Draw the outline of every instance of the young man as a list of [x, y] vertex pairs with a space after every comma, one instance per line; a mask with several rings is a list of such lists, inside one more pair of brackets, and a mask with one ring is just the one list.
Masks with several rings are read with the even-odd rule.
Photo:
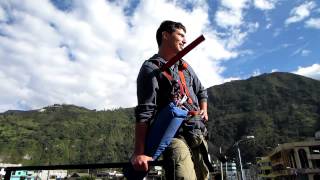
[[[135, 148], [134, 153], [131, 159], [131, 162], [135, 170], [140, 171], [147, 171], [149, 167], [147, 162], [152, 161], [152, 157], [146, 156], [144, 151], [145, 149], [145, 141], [148, 134], [148, 129], [158, 112], [172, 101], [172, 84], [167, 78], [163, 76], [159, 70], [159, 68], [183, 49], [186, 42], [185, 33], [186, 35], [186, 29], [180, 22], [167, 21], [163, 21], [157, 31], [156, 36], [159, 49], [157, 54], [153, 55], [150, 59], [144, 62], [140, 70], [137, 80], [137, 90], [138, 104], [135, 110], [136, 119], [135, 134]], [[175, 159], [175, 177], [178, 179], [208, 179], [208, 170], [203, 161], [199, 148], [192, 148], [191, 149], [189, 139], [184, 137], [184, 129], [181, 127], [164, 153], [164, 159]], [[207, 93], [196, 75], [190, 66], [187, 66], [183, 72], [185, 78], [186, 86], [189, 91], [189, 97], [192, 102], [192, 106], [198, 110], [199, 114], [203, 121], [208, 121], [207, 106]], [[183, 61], [180, 60], [168, 70], [174, 80], [182, 82], [178, 70], [181, 66]]]

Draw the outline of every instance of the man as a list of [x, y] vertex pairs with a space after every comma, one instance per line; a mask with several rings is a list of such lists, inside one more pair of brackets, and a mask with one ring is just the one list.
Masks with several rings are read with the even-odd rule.
[[[153, 56], [142, 65], [137, 80], [137, 90], [138, 104], [135, 111], [136, 118], [135, 133], [135, 148], [134, 153], [131, 159], [131, 162], [135, 170], [140, 171], [148, 171], [148, 161], [153, 161], [152, 157], [146, 156], [144, 151], [146, 138], [148, 135], [148, 129], [158, 112], [172, 101], [172, 92], [173, 86], [171, 82], [168, 83], [168, 79], [160, 74], [159, 68], [183, 49], [186, 42], [185, 33], [186, 35], [186, 29], [180, 22], [167, 21], [163, 21], [157, 31], [156, 37], [158, 45], [158, 53]], [[175, 177], [178, 179], [208, 179], [208, 170], [202, 160], [202, 156], [198, 148], [190, 148], [190, 144], [183, 134], [183, 128], [182, 127], [173, 139], [171, 143], [167, 148], [164, 154], [165, 159], [175, 159]], [[189, 98], [192, 102], [192, 106], [195, 106], [204, 122], [208, 120], [207, 107], [207, 92], [201, 84], [198, 78], [190, 66], [188, 66], [183, 72], [185, 79], [186, 86], [189, 92]], [[182, 60], [171, 67], [169, 71], [173, 79], [181, 82], [181, 78], [178, 74], [178, 69], [182, 63]]]

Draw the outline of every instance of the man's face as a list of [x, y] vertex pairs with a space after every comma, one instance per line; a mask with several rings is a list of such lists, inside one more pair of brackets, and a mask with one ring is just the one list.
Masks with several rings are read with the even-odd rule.
[[186, 44], [186, 42], [185, 33], [183, 29], [176, 29], [175, 31], [170, 34], [168, 32], [168, 45], [172, 50], [173, 52], [177, 53], [183, 49], [185, 44]]

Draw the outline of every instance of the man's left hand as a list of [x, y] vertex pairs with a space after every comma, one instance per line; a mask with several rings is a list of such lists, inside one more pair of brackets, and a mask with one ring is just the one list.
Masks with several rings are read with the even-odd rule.
[[206, 111], [202, 109], [201, 111], [200, 109], [200, 114], [202, 119], [206, 122], [208, 121], [208, 115], [207, 111]]

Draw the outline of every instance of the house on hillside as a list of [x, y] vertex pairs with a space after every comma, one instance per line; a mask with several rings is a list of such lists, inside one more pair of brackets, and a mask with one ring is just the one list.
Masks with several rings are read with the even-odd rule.
[[278, 145], [274, 150], [268, 157], [270, 160], [272, 169], [271, 172], [275, 180], [276, 179], [304, 179], [313, 180], [320, 179], [320, 140], [311, 140], [313, 141], [308, 141], [288, 143]]
[[273, 180], [275, 178], [273, 174], [272, 173], [272, 168], [271, 164], [270, 157], [259, 157], [257, 160], [257, 166], [258, 170], [257, 174], [258, 176], [258, 180]]

